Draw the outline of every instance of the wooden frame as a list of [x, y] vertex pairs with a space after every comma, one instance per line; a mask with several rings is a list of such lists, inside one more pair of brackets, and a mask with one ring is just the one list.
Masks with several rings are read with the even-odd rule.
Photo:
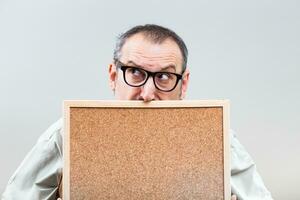
[[68, 200], [71, 198], [70, 189], [70, 117], [70, 113], [72, 108], [118, 108], [122, 109], [127, 108], [189, 108], [222, 108], [222, 119], [223, 141], [223, 176], [224, 180], [223, 185], [223, 199], [230, 200], [231, 196], [230, 185], [230, 157], [229, 124], [229, 100], [191, 100], [189, 101], [154, 101], [147, 103], [140, 101], [64, 101], [64, 144], [64, 152], [63, 183], [63, 199]]

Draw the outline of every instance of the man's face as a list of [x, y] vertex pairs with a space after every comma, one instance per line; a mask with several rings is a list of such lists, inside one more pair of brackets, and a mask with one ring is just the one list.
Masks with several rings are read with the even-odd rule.
[[[160, 44], [156, 44], [144, 38], [143, 34], [139, 33], [139, 34], [134, 35], [127, 39], [121, 51], [121, 57], [119, 61], [127, 66], [137, 67], [152, 72], [170, 72], [178, 74], [182, 74], [182, 56], [179, 47], [173, 40], [169, 39]], [[160, 100], [174, 100], [183, 99], [185, 95], [189, 78], [189, 71], [186, 69], [182, 79], [178, 83], [174, 90], [167, 92], [161, 91], [156, 88], [151, 76], [144, 85], [139, 87], [133, 87], [128, 85], [124, 80], [122, 71], [114, 64], [110, 64], [109, 69], [110, 83], [111, 89], [115, 91], [115, 95], [118, 100], [141, 100], [145, 101]]]

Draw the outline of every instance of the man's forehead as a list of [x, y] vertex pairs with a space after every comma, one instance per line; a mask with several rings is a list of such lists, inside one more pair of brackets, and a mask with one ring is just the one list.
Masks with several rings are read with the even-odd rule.
[[167, 39], [160, 43], [156, 43], [152, 41], [146, 37], [142, 34], [136, 34], [127, 39], [121, 51], [121, 57], [123, 61], [132, 61], [139, 64], [144, 66], [147, 65], [151, 66], [152, 65], [159, 65], [161, 68], [172, 65], [177, 67], [175, 68], [181, 68], [182, 64], [182, 56], [179, 48], [177, 44], [172, 40], [167, 38]]

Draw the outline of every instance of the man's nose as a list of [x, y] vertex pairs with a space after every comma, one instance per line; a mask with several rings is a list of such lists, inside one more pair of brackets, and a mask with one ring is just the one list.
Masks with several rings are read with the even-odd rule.
[[155, 100], [155, 93], [156, 89], [154, 84], [152, 76], [151, 78], [150, 76], [146, 83], [142, 86], [141, 91], [141, 95], [140, 93], [141, 99], [142, 100], [146, 102], [150, 101]]

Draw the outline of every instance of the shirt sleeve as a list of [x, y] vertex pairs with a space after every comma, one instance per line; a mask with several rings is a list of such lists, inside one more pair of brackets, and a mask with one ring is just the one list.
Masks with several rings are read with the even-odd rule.
[[8, 184], [2, 196], [2, 200], [16, 200], [23, 199], [38, 200], [42, 199], [49, 200], [56, 199], [57, 196], [58, 186], [62, 176], [62, 137], [61, 133], [62, 125], [62, 119], [61, 119], [55, 123], [47, 129], [45, 133], [40, 137], [35, 145], [27, 155], [13, 175], [9, 180]]
[[257, 172], [255, 163], [245, 149], [240, 143], [236, 137], [235, 133], [230, 129], [231, 155], [231, 189], [233, 194], [237, 195], [238, 200], [273, 200], [270, 193], [265, 186], [258, 172]]

